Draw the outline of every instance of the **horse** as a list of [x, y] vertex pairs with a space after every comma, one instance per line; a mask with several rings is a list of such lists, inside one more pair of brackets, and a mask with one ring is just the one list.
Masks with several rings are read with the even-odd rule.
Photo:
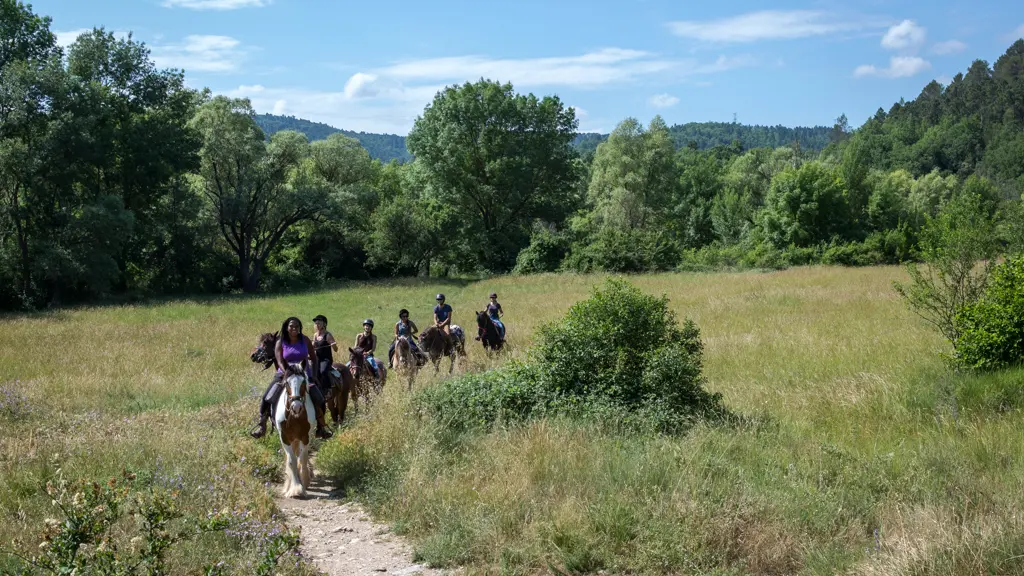
[[505, 342], [501, 337], [497, 326], [489, 315], [485, 312], [475, 312], [477, 320], [478, 329], [480, 336], [481, 343], [485, 350], [492, 349], [495, 351], [501, 350]]
[[304, 498], [313, 476], [309, 455], [310, 451], [310, 432], [316, 428], [316, 418], [312, 400], [308, 394], [309, 385], [303, 364], [291, 364], [285, 369], [284, 390], [280, 396], [274, 414], [274, 419], [286, 458], [285, 463], [286, 472], [283, 489], [284, 496], [290, 498]]
[[347, 366], [350, 374], [354, 381], [352, 392], [353, 401], [358, 405], [358, 397], [362, 396], [368, 405], [370, 401], [370, 394], [371, 388], [377, 395], [381, 393], [386, 381], [386, 367], [378, 362], [377, 367], [381, 377], [375, 379], [362, 347], [348, 349], [350, 353], [350, 359]]
[[[350, 394], [353, 394], [354, 387], [354, 379], [342, 363], [332, 363], [333, 370], [327, 372], [328, 382], [321, 382], [326, 404], [335, 425], [340, 426], [343, 422]], [[279, 336], [279, 330], [272, 333], [263, 333], [258, 336], [256, 345], [250, 355], [252, 362], [263, 364], [265, 371], [272, 366], [277, 367], [277, 362], [274, 352], [277, 340]], [[270, 420], [271, 426], [275, 426], [273, 420]]]
[[450, 328], [452, 345], [450, 349], [445, 347], [444, 334], [436, 325], [428, 326], [421, 334], [420, 339], [421, 347], [428, 355], [435, 368], [435, 373], [439, 372], [439, 363], [442, 356], [451, 356], [449, 375], [453, 372], [457, 356], [465, 357], [465, 336], [461, 327], [453, 324]]
[[403, 335], [396, 339], [392, 363], [395, 367], [396, 373], [406, 373], [408, 376], [408, 390], [411, 390], [413, 382], [421, 364], [420, 359], [417, 355], [413, 353], [411, 344], [408, 336]]

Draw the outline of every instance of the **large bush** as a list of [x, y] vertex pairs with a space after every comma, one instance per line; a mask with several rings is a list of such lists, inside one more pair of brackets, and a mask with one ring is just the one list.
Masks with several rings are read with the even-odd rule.
[[1018, 257], [999, 264], [993, 270], [987, 287], [981, 299], [966, 306], [956, 317], [956, 321], [959, 337], [956, 347], [956, 359], [962, 366], [979, 369], [992, 369], [1019, 363], [1024, 359], [1024, 257]]
[[543, 326], [527, 361], [511, 363], [497, 370], [450, 380], [420, 394], [421, 405], [439, 421], [449, 427], [460, 428], [523, 420], [548, 414], [590, 417], [664, 431], [680, 431], [696, 418], [723, 414], [719, 395], [706, 392], [702, 372], [702, 345], [697, 326], [689, 319], [680, 327], [665, 297], [652, 297], [622, 280], [609, 280], [603, 288], [595, 290], [591, 297], [574, 305], [562, 320]]

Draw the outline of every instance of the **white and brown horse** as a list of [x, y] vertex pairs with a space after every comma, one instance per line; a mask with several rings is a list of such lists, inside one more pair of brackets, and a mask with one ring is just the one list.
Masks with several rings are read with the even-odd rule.
[[412, 385], [421, 364], [420, 360], [414, 352], [413, 352], [409, 337], [404, 335], [396, 338], [394, 353], [392, 358], [392, 362], [395, 367], [396, 374], [403, 374], [407, 375], [408, 381], [408, 389], [411, 390]]
[[310, 460], [311, 432], [316, 429], [316, 415], [312, 400], [308, 393], [309, 384], [304, 367], [300, 364], [291, 364], [285, 369], [283, 381], [284, 389], [279, 398], [274, 413], [274, 419], [286, 459], [283, 491], [286, 498], [304, 498], [313, 476]]

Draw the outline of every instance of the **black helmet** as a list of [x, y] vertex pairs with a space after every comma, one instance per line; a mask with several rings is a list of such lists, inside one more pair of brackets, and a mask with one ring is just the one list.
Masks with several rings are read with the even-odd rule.
[[445, 300], [445, 296], [446, 295], [438, 293], [436, 297], [436, 300], [441, 301]]
[[364, 327], [366, 325], [368, 325], [372, 327], [374, 326], [374, 323], [372, 319], [365, 319], [363, 323]]
[[491, 292], [489, 296], [491, 298], [497, 298], [497, 294], [495, 292]]
[[313, 318], [313, 322], [315, 322], [322, 321], [326, 326], [327, 322], [327, 318], [321, 314]]
[[408, 310], [403, 308], [399, 312], [399, 317], [400, 317], [404, 315], [408, 315], [409, 313], [409, 311]]

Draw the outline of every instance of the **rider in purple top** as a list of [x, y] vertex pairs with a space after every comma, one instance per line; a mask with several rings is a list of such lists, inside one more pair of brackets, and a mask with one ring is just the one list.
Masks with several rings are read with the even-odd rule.
[[311, 368], [318, 365], [315, 351], [308, 337], [303, 334], [301, 321], [295, 317], [290, 317], [283, 323], [278, 340], [275, 345], [275, 361], [277, 371], [262, 399], [260, 411], [260, 421], [257, 427], [251, 434], [254, 438], [259, 438], [266, 434], [266, 421], [270, 417], [272, 408], [277, 402], [284, 389], [282, 382], [284, 374], [283, 366], [296, 363], [305, 364], [306, 372], [310, 382], [308, 392], [317, 409], [317, 422], [316, 437], [327, 439], [333, 435], [327, 428], [324, 422], [324, 414], [326, 410], [326, 402], [317, 385], [319, 376]]

